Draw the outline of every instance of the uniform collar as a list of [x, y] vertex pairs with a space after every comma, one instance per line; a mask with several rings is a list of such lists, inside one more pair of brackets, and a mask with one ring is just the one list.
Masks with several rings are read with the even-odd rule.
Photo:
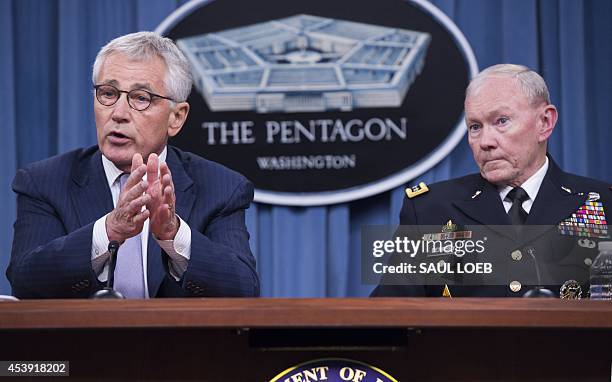
[[[535, 201], [536, 198], [548, 169], [549, 165], [548, 157], [545, 157], [545, 161], [538, 171], [525, 181], [525, 182], [519, 186], [524, 189], [532, 202]], [[499, 194], [502, 201], [504, 201], [507, 195], [514, 187], [507, 185], [498, 187]]]

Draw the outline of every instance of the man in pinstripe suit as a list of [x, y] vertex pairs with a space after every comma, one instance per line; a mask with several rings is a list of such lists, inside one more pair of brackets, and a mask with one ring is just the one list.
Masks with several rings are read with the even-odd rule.
[[118, 256], [115, 283], [121, 293], [132, 298], [207, 296], [258, 296], [259, 288], [254, 259], [250, 251], [244, 215], [253, 198], [253, 186], [244, 177], [222, 166], [167, 145], [167, 139], [179, 133], [189, 113], [188, 97], [192, 83], [188, 62], [172, 41], [150, 32], [140, 32], [120, 37], [107, 44], [98, 54], [93, 68], [94, 106], [98, 145], [74, 151], [32, 164], [18, 171], [13, 183], [18, 209], [11, 259], [7, 272], [14, 294], [21, 298], [54, 298], [87, 297], [101, 288], [108, 277], [109, 241], [122, 243]]

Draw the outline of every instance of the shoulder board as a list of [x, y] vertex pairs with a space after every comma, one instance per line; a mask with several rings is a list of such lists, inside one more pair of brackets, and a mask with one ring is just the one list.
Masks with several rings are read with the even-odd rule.
[[420, 182], [418, 185], [411, 187], [406, 188], [405, 191], [407, 197], [411, 199], [417, 196], [428, 192], [430, 190], [424, 182]]

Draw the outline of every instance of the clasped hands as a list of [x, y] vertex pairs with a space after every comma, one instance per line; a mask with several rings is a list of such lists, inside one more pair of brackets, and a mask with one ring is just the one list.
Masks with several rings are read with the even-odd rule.
[[[150, 219], [149, 230], [158, 240], [173, 240], [179, 228], [179, 220], [175, 212], [175, 193], [170, 171], [166, 163], [159, 164], [158, 156], [154, 153], [150, 154], [146, 166], [140, 153], [135, 153], [132, 159], [131, 172], [120, 195], [115, 209], [106, 218], [106, 231], [110, 241], [115, 240], [122, 243], [127, 239], [141, 233], [145, 220]], [[146, 181], [142, 179], [146, 174]]]

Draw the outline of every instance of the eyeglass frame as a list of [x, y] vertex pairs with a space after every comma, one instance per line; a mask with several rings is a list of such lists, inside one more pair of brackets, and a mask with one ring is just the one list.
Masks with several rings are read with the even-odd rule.
[[[98, 84], [93, 86], [96, 100], [103, 106], [112, 106], [116, 104], [121, 97], [121, 93], [125, 93], [127, 102], [130, 107], [131, 108], [136, 111], [144, 111], [148, 109], [151, 105], [153, 101], [153, 97], [156, 97], [172, 101], [172, 102], [176, 102], [174, 99], [154, 93], [144, 89], [133, 89], [129, 91], [121, 90], [115, 86], [110, 84]], [[136, 91], [141, 91], [147, 93], [151, 98], [148, 105], [144, 109], [140, 109], [140, 110], [136, 108], [131, 104], [129, 94]], [[116, 100], [112, 103], [107, 105], [102, 102], [98, 97], [98, 88], [103, 86], [107, 86], [112, 88], [116, 90], [119, 94]]]

